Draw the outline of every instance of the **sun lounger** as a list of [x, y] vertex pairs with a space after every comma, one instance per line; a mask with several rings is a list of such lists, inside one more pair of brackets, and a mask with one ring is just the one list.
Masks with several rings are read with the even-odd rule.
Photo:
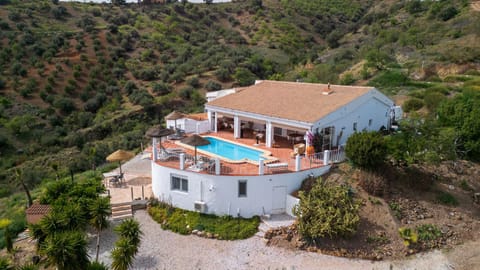
[[288, 170], [288, 163], [271, 163], [269, 164], [264, 165], [270, 170]]

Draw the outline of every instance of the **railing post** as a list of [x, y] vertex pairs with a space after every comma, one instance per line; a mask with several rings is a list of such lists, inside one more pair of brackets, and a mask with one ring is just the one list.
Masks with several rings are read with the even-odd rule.
[[179, 155], [180, 165], [180, 170], [184, 170], [185, 160], [185, 155], [186, 154], [182, 153]]
[[295, 158], [295, 171], [300, 171], [301, 169], [301, 160], [300, 155], [297, 154]]
[[259, 159], [259, 164], [258, 162], [259, 166], [259, 175], [264, 175], [264, 161], [263, 159]]
[[215, 173], [216, 175], [220, 175], [221, 171], [221, 167], [220, 160], [219, 158], [215, 158]]
[[329, 161], [330, 157], [330, 152], [329, 150], [325, 150], [324, 153], [323, 161], [324, 165], [328, 165], [330, 160]]

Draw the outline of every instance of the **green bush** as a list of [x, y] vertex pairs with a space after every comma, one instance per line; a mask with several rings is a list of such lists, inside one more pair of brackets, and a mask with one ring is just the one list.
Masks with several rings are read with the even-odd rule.
[[221, 90], [222, 87], [221, 84], [218, 83], [212, 80], [210, 80], [206, 83], [205, 88], [209, 91], [216, 91]]
[[438, 201], [439, 202], [445, 205], [454, 206], [458, 206], [459, 204], [458, 200], [451, 194], [447, 192], [441, 191], [437, 194], [437, 196], [436, 197]]
[[417, 226], [416, 229], [418, 233], [418, 239], [422, 241], [430, 241], [435, 240], [442, 236], [442, 233], [435, 225], [431, 224], [422, 224], [424, 225]]
[[153, 92], [160, 95], [165, 95], [171, 92], [171, 87], [169, 84], [162, 82], [155, 82], [154, 84], [153, 82], [152, 88]]
[[383, 87], [395, 87], [402, 86], [406, 85], [409, 81], [409, 78], [403, 73], [399, 71], [393, 70], [388, 70], [381, 73], [374, 78], [369, 82], [369, 85], [376, 87], [382, 88]]
[[404, 243], [405, 246], [408, 247], [413, 244], [417, 243], [418, 239], [418, 235], [413, 229], [409, 228], [401, 227], [398, 231], [401, 238], [403, 239]]
[[384, 139], [380, 133], [376, 132], [361, 132], [359, 133], [355, 133], [348, 138], [345, 150], [346, 156], [352, 161], [354, 165], [364, 168], [368, 169], [372, 169], [379, 165], [383, 163], [387, 153], [387, 148]]
[[299, 232], [305, 239], [310, 240], [326, 237], [332, 238], [337, 236], [342, 237], [348, 237], [355, 234], [360, 218], [358, 212], [359, 204], [351, 195], [349, 188], [345, 186], [323, 185], [321, 179], [317, 179], [311, 190], [307, 193], [303, 191], [299, 191], [300, 204], [294, 208], [294, 213], [298, 218], [298, 228]]
[[424, 102], [420, 99], [416, 98], [411, 98], [407, 100], [406, 100], [402, 106], [402, 108], [405, 112], [409, 113], [408, 112], [416, 111], [420, 109], [424, 106]]

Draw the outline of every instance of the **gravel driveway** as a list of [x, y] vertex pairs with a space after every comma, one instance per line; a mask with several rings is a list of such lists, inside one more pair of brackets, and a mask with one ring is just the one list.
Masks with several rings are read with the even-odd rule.
[[[444, 270], [458, 269], [442, 251], [434, 251], [423, 255], [413, 256], [409, 259], [391, 262], [387, 261], [377, 262], [341, 258], [315, 253], [300, 251], [293, 251], [275, 247], [266, 246], [262, 238], [255, 236], [246, 240], [230, 241], [225, 241], [201, 238], [196, 236], [185, 236], [162, 230], [159, 224], [152, 220], [146, 211], [137, 211], [134, 216], [140, 223], [144, 234], [139, 252], [134, 263], [133, 269], [236, 269], [277, 269], [281, 270], [312, 269], [419, 269], [435, 269]], [[100, 261], [110, 264], [110, 251], [117, 236], [110, 229], [102, 232], [100, 257]], [[94, 256], [95, 239], [92, 235], [90, 242], [91, 257]]]

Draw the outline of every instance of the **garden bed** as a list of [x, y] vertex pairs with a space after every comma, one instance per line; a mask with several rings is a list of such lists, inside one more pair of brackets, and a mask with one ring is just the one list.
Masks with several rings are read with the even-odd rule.
[[243, 218], [234, 218], [230, 216], [219, 216], [204, 214], [197, 212], [189, 211], [173, 207], [166, 203], [153, 202], [148, 208], [148, 212], [153, 219], [161, 225], [162, 229], [168, 230], [185, 235], [190, 234], [195, 234], [202, 237], [213, 238], [221, 240], [230, 240], [245, 239], [253, 236], [258, 230], [260, 219], [257, 217], [247, 219]]

